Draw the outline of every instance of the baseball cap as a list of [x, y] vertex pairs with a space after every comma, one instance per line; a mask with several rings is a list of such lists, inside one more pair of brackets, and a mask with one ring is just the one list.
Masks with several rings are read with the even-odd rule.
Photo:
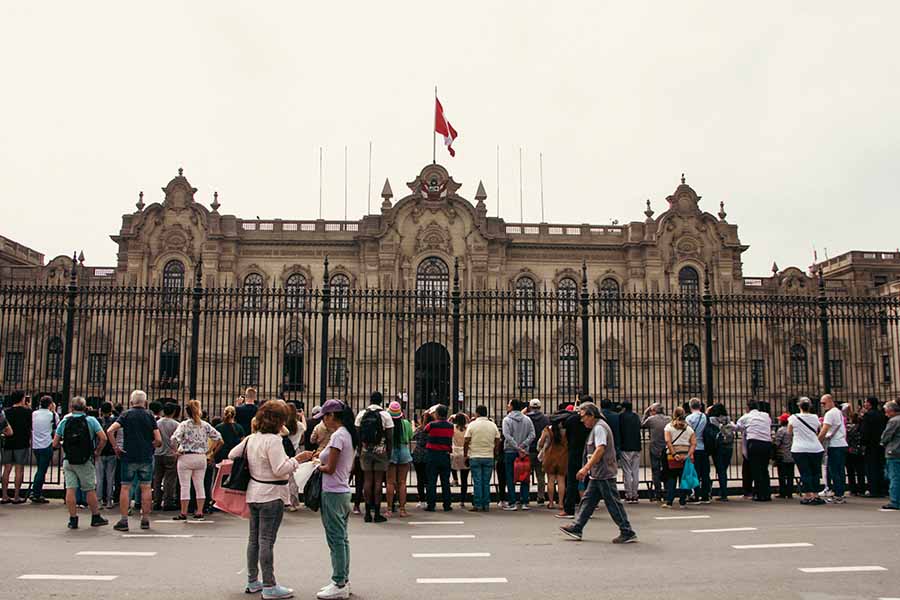
[[339, 400], [335, 399], [328, 399], [323, 405], [319, 414], [323, 415], [333, 413], [343, 412], [345, 408], [344, 403]]
[[529, 407], [532, 408], [536, 408], [540, 409], [542, 406], [542, 404], [540, 400], [536, 398], [529, 400]]

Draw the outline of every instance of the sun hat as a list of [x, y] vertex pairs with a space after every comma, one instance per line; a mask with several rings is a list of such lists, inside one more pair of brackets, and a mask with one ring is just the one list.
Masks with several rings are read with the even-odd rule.
[[402, 409], [400, 403], [396, 401], [392, 401], [389, 406], [388, 410], [389, 414], [392, 418], [398, 418], [403, 416]]

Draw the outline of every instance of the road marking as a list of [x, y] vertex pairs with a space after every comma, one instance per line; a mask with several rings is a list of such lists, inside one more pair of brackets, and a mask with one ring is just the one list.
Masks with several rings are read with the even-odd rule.
[[847, 566], [843, 567], [825, 567], [803, 568], [797, 569], [805, 573], [825, 573], [848, 572], [882, 571], [886, 571], [886, 568], [879, 566]]
[[692, 533], [715, 533], [734, 532], [753, 531], [757, 531], [758, 529], [754, 527], [738, 527], [736, 528], [707, 529], [701, 529], [691, 530]]
[[160, 524], [174, 524], [178, 525], [185, 524], [208, 524], [215, 523], [215, 521], [205, 520], [189, 520], [185, 521], [163, 520], [154, 520], [153, 523]]
[[414, 558], [486, 558], [491, 556], [491, 554], [486, 552], [472, 552], [468, 553], [414, 553], [410, 556]]
[[781, 543], [765, 544], [743, 545], [732, 545], [732, 548], [737, 549], [758, 549], [781, 548], [813, 547], [813, 543]]
[[411, 539], [474, 539], [476, 536], [472, 534], [462, 534], [458, 535], [410, 535]]
[[465, 521], [412, 521], [407, 524], [413, 526], [420, 525], [463, 525]]
[[121, 538], [192, 538], [195, 536], [192, 534], [122, 534]]
[[705, 519], [711, 517], [708, 515], [691, 515], [689, 516], [661, 516], [653, 517], [657, 520], [672, 520], [695, 519]]
[[[878, 510], [881, 512], [897, 512], [897, 510], [895, 509], [886, 509], [882, 508]], [[882, 600], [884, 600], [883, 598]], [[890, 600], [889, 598], [888, 600]]]
[[53, 580], [76, 581], [111, 581], [119, 577], [115, 575], [71, 575], [49, 574], [26, 574], [18, 577], [21, 580]]
[[120, 551], [81, 551], [76, 553], [76, 556], [132, 556], [139, 557], [156, 556], [158, 552], [142, 552]]
[[508, 583], [507, 578], [419, 578], [415, 581], [420, 584], [477, 584], [482, 583], [491, 584]]

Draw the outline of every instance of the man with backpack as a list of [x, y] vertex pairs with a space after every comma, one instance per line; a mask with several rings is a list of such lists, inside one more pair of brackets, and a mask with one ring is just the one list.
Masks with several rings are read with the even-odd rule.
[[86, 402], [83, 397], [75, 397], [72, 401], [72, 412], [61, 420], [57, 428], [52, 443], [53, 448], [58, 448], [62, 445], [65, 457], [63, 465], [66, 491], [65, 499], [69, 514], [68, 529], [78, 529], [78, 520], [76, 502], [76, 490], [80, 488], [85, 494], [92, 514], [91, 527], [108, 525], [108, 521], [100, 516], [96, 488], [95, 460], [107, 441], [107, 437], [97, 419], [85, 414]]
[[706, 447], [705, 441], [711, 437], [712, 431], [705, 431], [709, 425], [709, 419], [703, 411], [702, 401], [697, 397], [691, 399], [689, 405], [692, 413], [686, 419], [687, 424], [694, 430], [696, 437], [696, 447], [694, 457], [694, 464], [700, 483], [699, 487], [694, 489], [694, 499], [702, 504], [709, 504], [711, 484], [710, 477], [710, 467], [708, 451], [713, 450]]
[[365, 522], [381, 523], [387, 520], [381, 513], [381, 495], [392, 450], [392, 431], [394, 424], [390, 415], [383, 407], [383, 395], [375, 390], [370, 397], [371, 404], [357, 415], [356, 422], [360, 440], [359, 460], [364, 479], [364, 494], [366, 501]]

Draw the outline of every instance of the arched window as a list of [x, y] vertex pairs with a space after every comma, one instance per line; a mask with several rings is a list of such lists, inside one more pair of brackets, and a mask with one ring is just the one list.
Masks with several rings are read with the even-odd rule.
[[614, 312], [617, 306], [617, 301], [620, 294], [620, 287], [618, 281], [611, 277], [606, 277], [601, 282], [599, 287], [600, 297], [600, 308], [601, 314], [610, 314]]
[[701, 391], [701, 373], [700, 352], [698, 347], [694, 344], [686, 344], [682, 350], [682, 392], [695, 393]]
[[559, 382], [560, 390], [562, 393], [576, 391], [579, 385], [578, 378], [578, 352], [575, 344], [569, 343], [561, 344], [559, 355]]
[[181, 294], [184, 287], [185, 269], [183, 263], [178, 260], [170, 260], [165, 265], [163, 271], [163, 306], [170, 307], [180, 306]]
[[557, 288], [558, 304], [558, 311], [561, 313], [575, 313], [577, 309], [578, 289], [578, 285], [576, 281], [568, 276], [559, 281]]
[[288, 277], [285, 283], [285, 288], [286, 304], [287, 308], [296, 310], [305, 308], [306, 290], [307, 283], [305, 277], [299, 273], [294, 273]]
[[349, 306], [349, 300], [350, 280], [346, 275], [338, 273], [331, 277], [330, 282], [331, 308], [335, 310], [347, 310]]
[[61, 338], [57, 337], [52, 337], [48, 342], [46, 360], [46, 377], [53, 379], [61, 377], [61, 371], [63, 352], [64, 347]]
[[446, 306], [449, 287], [449, 268], [443, 260], [437, 257], [428, 257], [418, 265], [416, 277], [416, 288], [419, 306], [426, 308], [441, 308]]
[[808, 383], [807, 352], [805, 348], [802, 344], [794, 344], [790, 349], [790, 381], [792, 385], [805, 385]]
[[178, 342], [174, 339], [168, 339], [163, 342], [160, 352], [158, 389], [177, 389], [179, 385], [180, 367], [180, 348]]
[[261, 307], [261, 298], [263, 287], [263, 278], [261, 274], [257, 273], [251, 273], [244, 277], [243, 286], [244, 308], [255, 309]]
[[699, 274], [696, 269], [690, 266], [686, 266], [681, 269], [678, 276], [680, 293], [689, 296], [699, 296], [700, 292]]
[[536, 285], [535, 280], [528, 276], [522, 276], [517, 279], [515, 285], [516, 309], [518, 312], [531, 313], [535, 312], [535, 303]]
[[291, 340], [285, 346], [284, 355], [283, 378], [283, 391], [299, 391], [303, 389], [303, 360], [304, 356], [303, 343], [297, 340]]

